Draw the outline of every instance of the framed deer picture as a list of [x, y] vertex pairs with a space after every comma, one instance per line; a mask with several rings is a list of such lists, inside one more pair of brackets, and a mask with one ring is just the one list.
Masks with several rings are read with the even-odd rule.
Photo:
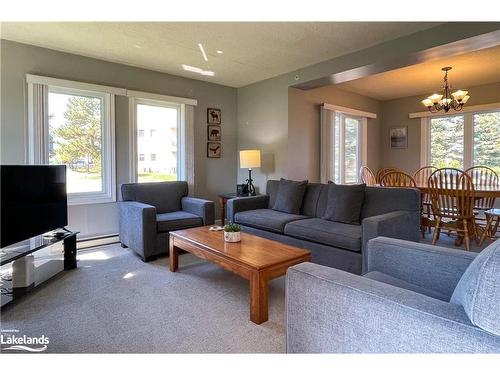
[[207, 108], [207, 124], [210, 125], [220, 125], [221, 123], [221, 111], [220, 109], [212, 108]]
[[221, 143], [219, 142], [208, 142], [207, 145], [207, 157], [210, 158], [221, 158], [222, 148]]
[[221, 141], [221, 126], [219, 125], [208, 125], [207, 128], [207, 135], [208, 141]]

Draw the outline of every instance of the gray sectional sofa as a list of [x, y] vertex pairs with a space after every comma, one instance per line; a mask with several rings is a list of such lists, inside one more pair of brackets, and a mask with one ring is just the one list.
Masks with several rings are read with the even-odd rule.
[[312, 262], [340, 269], [357, 274], [361, 274], [367, 241], [379, 236], [410, 240], [418, 242], [420, 237], [419, 227], [420, 223], [420, 197], [417, 189], [373, 187], [366, 187], [361, 209], [360, 224], [349, 224], [322, 219], [328, 204], [329, 184], [308, 183], [303, 198], [299, 214], [292, 214], [273, 210], [277, 198], [280, 181], [270, 179], [267, 183], [266, 195], [233, 199], [227, 202], [227, 220], [241, 225], [243, 230], [261, 236], [310, 250], [312, 254]]
[[122, 197], [123, 201], [119, 203], [119, 237], [123, 247], [128, 247], [138, 254], [146, 262], [154, 259], [161, 254], [168, 254], [169, 248], [169, 231], [183, 229], [205, 225], [210, 225], [214, 223], [214, 202], [202, 199], [188, 197], [188, 186], [186, 181], [173, 181], [171, 182], [139, 183], [130, 183], [121, 185]]
[[500, 239], [483, 249], [481, 254], [436, 246], [380, 237], [369, 241], [367, 249], [368, 257], [367, 271], [362, 277], [332, 268], [310, 263], [304, 263], [290, 268], [287, 273], [286, 290], [287, 353], [500, 353]]

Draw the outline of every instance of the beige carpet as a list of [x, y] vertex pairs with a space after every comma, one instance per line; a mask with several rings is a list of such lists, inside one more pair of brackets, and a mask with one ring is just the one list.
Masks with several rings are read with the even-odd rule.
[[48, 336], [50, 340], [47, 352], [92, 353], [124, 352], [131, 353], [277, 353], [285, 351], [284, 300], [285, 295], [284, 278], [273, 280], [270, 285], [269, 321], [259, 326], [249, 321], [248, 282], [214, 265], [201, 261], [189, 254], [180, 255], [180, 271], [172, 274], [167, 267], [168, 257], [146, 264], [128, 250], [114, 244], [103, 247], [80, 252], [78, 269], [63, 273], [48, 281], [28, 295], [2, 310], [1, 321], [2, 329], [18, 329], [17, 335]]

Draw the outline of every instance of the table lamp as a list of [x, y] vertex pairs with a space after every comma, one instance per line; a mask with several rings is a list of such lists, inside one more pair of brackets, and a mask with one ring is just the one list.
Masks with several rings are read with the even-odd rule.
[[252, 174], [252, 168], [257, 168], [261, 167], [261, 155], [260, 150], [240, 150], [240, 168], [248, 168], [249, 176], [247, 180], [248, 194], [252, 196], [256, 195], [255, 189], [252, 182], [253, 182], [251, 172]]

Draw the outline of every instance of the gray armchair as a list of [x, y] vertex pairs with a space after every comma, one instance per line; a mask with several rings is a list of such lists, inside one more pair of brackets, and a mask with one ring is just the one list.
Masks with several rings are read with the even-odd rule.
[[310, 263], [305, 263], [289, 268], [287, 275], [287, 351], [293, 353], [323, 352], [340, 353], [500, 353], [500, 241], [495, 242], [479, 254], [394, 239], [379, 237], [368, 242], [367, 271], [362, 277], [338, 270]]
[[173, 182], [139, 183], [121, 184], [121, 189], [123, 201], [119, 203], [119, 235], [122, 246], [130, 248], [141, 256], [145, 262], [154, 259], [161, 254], [168, 254], [169, 244], [169, 232], [174, 230], [183, 229], [205, 225], [210, 225], [214, 223], [214, 202], [196, 198], [188, 197], [188, 184], [182, 180]]

